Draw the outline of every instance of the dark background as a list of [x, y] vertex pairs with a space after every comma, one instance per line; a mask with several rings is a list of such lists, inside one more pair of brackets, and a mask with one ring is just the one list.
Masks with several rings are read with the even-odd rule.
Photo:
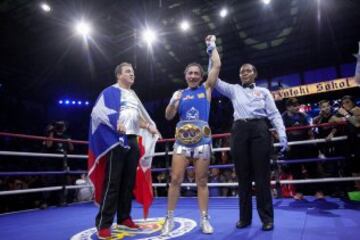
[[[113, 74], [115, 66], [124, 60], [134, 64], [136, 73], [136, 82], [133, 87], [143, 101], [165, 136], [172, 136], [172, 124], [164, 124], [163, 110], [173, 91], [185, 86], [183, 71], [187, 63], [195, 61], [201, 63], [205, 69], [208, 61], [204, 45], [204, 39], [207, 34], [217, 35], [217, 45], [222, 58], [221, 78], [232, 83], [238, 82], [238, 70], [240, 65], [246, 62], [253, 63], [258, 69], [260, 82], [271, 85], [273, 90], [284, 82], [288, 85], [329, 80], [340, 77], [353, 75], [356, 59], [351, 55], [358, 51], [358, 42], [360, 38], [360, 0], [274, 0], [268, 5], [264, 5], [260, 0], [224, 1], [201, 0], [197, 1], [175, 0], [141, 1], [103, 0], [47, 1], [52, 8], [52, 12], [46, 13], [39, 8], [40, 1], [12, 0], [5, 0], [0, 2], [0, 85], [1, 111], [0, 130], [36, 134], [41, 134], [46, 124], [53, 120], [66, 120], [74, 137], [86, 139], [91, 107], [100, 91], [115, 81]], [[210, 120], [217, 124], [229, 126], [231, 122], [231, 107], [227, 100], [221, 98], [214, 101], [213, 108], [218, 119]], [[73, 23], [82, 18], [87, 19], [93, 25], [93, 32], [87, 46], [81, 37], [73, 32]], [[145, 26], [150, 26], [158, 32], [158, 39], [150, 51], [139, 37]], [[58, 99], [68, 98], [90, 100], [90, 107], [67, 107], [58, 105]], [[357, 90], [302, 98], [302, 102], [313, 102], [325, 97], [337, 98], [345, 93], [358, 94]], [[185, 33], [180, 31], [178, 24], [183, 19], [187, 19], [191, 24], [191, 30]], [[219, 17], [219, 9], [224, 6], [228, 7], [229, 13], [225, 19]], [[216, 127], [215, 131], [225, 131], [227, 128]], [[217, 100], [222, 100], [223, 106], [219, 109]]]

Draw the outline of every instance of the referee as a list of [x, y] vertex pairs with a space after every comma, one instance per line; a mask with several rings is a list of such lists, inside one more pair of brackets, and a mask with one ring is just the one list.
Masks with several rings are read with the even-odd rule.
[[258, 213], [263, 224], [261, 229], [268, 232], [274, 228], [274, 218], [271, 191], [270, 188], [270, 164], [271, 138], [266, 119], [269, 119], [272, 124], [276, 129], [278, 134], [282, 152], [287, 148], [287, 139], [282, 118], [268, 89], [256, 86], [254, 82], [257, 75], [257, 70], [252, 64], [243, 64], [240, 69], [240, 74], [241, 84], [229, 84], [218, 79], [215, 88], [222, 94], [229, 98], [232, 102], [234, 110], [234, 121], [231, 133], [231, 153], [235, 166], [235, 170], [238, 178], [239, 190], [240, 219], [236, 225], [237, 228], [244, 228], [250, 226], [252, 219], [252, 180], [254, 176], [256, 187], [256, 197]]

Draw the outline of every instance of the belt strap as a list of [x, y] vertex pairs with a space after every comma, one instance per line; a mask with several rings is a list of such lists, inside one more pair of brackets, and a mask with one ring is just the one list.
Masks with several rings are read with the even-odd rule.
[[240, 118], [242, 119], [238, 119], [234, 122], [249, 122], [258, 121], [265, 120], [265, 118]]

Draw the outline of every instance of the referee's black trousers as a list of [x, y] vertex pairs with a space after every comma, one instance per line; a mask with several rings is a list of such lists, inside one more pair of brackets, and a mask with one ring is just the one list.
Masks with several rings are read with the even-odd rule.
[[118, 146], [111, 150], [107, 155], [108, 157], [106, 167], [106, 171], [104, 183], [104, 194], [103, 199], [96, 217], [96, 227], [99, 229], [111, 227], [116, 212], [117, 215], [117, 224], [131, 216], [130, 215], [132, 198], [132, 192], [135, 181], [136, 171], [140, 154], [137, 141], [137, 137], [134, 135], [128, 135], [128, 143], [131, 149], [128, 149]]
[[265, 223], [273, 222], [273, 211], [272, 198], [270, 184], [270, 163], [271, 137], [267, 123], [264, 118], [246, 121], [240, 120], [235, 121], [232, 128], [231, 137], [231, 153], [238, 179], [239, 189], [240, 221], [250, 223], [252, 219], [252, 180], [255, 179], [255, 186], [256, 200], [258, 213], [262, 222]]

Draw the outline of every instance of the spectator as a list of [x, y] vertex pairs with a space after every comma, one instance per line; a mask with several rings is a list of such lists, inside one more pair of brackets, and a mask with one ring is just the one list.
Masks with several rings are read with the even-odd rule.
[[[221, 164], [226, 164], [230, 163], [230, 159], [231, 161], [229, 154], [230, 156], [229, 151], [221, 151]], [[221, 147], [223, 147], [221, 148], [230, 147], [230, 138], [221, 138], [222, 142], [220, 143], [222, 143]]]
[[[73, 196], [75, 194], [75, 190], [63, 191], [59, 191], [47, 192], [43, 193], [42, 208], [47, 208], [48, 204], [65, 205], [67, 200], [69, 196]], [[71, 139], [70, 135], [67, 132], [67, 127], [64, 121], [57, 121], [49, 124], [46, 128], [46, 136], [50, 138], [64, 139], [69, 140]], [[70, 142], [65, 142], [49, 140], [42, 142], [46, 152], [66, 154], [74, 151], [74, 145]], [[54, 185], [58, 186], [61, 185], [66, 185], [70, 184], [70, 180], [67, 176], [64, 175], [60, 176], [52, 176], [44, 177], [43, 180], [44, 187]], [[51, 170], [60, 171], [68, 170], [68, 166], [66, 162], [58, 159], [51, 159], [51, 164], [46, 164], [47, 170]]]
[[[66, 133], [67, 128], [65, 122], [63, 121], [58, 121], [48, 125], [46, 130], [47, 132], [47, 137], [53, 138], [64, 139], [70, 140], [71, 139], [67, 132]], [[46, 149], [48, 152], [57, 153], [71, 152], [75, 149], [74, 148], [73, 144], [70, 142], [65, 143], [63, 142], [48, 140], [46, 140], [43, 144], [45, 145]]]
[[[159, 197], [162, 196], [162, 197], [167, 196], [167, 188], [165, 187], [155, 187], [154, 192], [155, 192], [155, 196]], [[162, 172], [160, 173], [156, 176], [154, 180], [156, 180], [153, 182], [158, 183], [167, 183], [166, 175], [165, 172]]]
[[[332, 108], [329, 100], [321, 100], [319, 103], [320, 112], [318, 116], [315, 117], [313, 122], [315, 125], [320, 124], [331, 123], [335, 122], [335, 117], [332, 112]], [[322, 177], [338, 177], [337, 171], [339, 167], [337, 162], [331, 161], [327, 161], [318, 163], [319, 175]], [[330, 140], [336, 135], [337, 129], [335, 126], [321, 126], [317, 128], [315, 136], [316, 138], [321, 139], [326, 138], [324, 139]], [[319, 151], [319, 157], [323, 158], [335, 156], [336, 154], [335, 144], [332, 141], [327, 143], [323, 143], [318, 145]], [[333, 184], [319, 184], [320, 188], [325, 191], [325, 194], [333, 194], [335, 191]]]
[[[195, 172], [193, 168], [187, 168], [185, 173], [185, 177], [183, 182], [186, 183], [195, 183]], [[197, 196], [197, 189], [196, 187], [192, 187], [188, 186], [183, 188], [182, 195], [188, 197], [192, 197]]]
[[[285, 127], [288, 128], [292, 127], [309, 126], [311, 121], [310, 117], [306, 114], [300, 111], [300, 104], [296, 98], [289, 98], [286, 102], [286, 111], [282, 115]], [[287, 159], [300, 159], [312, 157], [315, 155], [314, 150], [310, 145], [292, 146], [291, 147], [287, 155]], [[289, 166], [284, 169], [284, 173], [288, 175], [291, 174], [294, 179], [304, 179], [309, 175], [307, 167], [311, 169], [310, 164], [289, 164]], [[311, 129], [301, 129], [295, 130], [287, 131], [287, 136], [289, 141], [293, 141], [308, 140], [313, 139], [313, 135]], [[302, 200], [304, 191], [309, 190], [302, 186], [300, 184], [296, 186], [296, 193], [293, 197], [297, 200]]]
[[[238, 182], [237, 177], [235, 173], [235, 172], [234, 168], [230, 169], [226, 169], [223, 174], [224, 178], [224, 182], [229, 183], [236, 183]], [[227, 187], [223, 188], [223, 196], [238, 196], [238, 194], [237, 187]]]
[[[347, 171], [351, 173], [353, 177], [354, 176], [360, 176], [360, 140], [359, 136], [360, 128], [360, 109], [355, 103], [354, 99], [351, 96], [347, 95], [341, 99], [341, 108], [338, 109], [336, 116], [336, 122], [343, 121], [348, 122], [346, 131], [348, 136], [346, 147], [347, 145], [347, 160], [348, 164]], [[355, 189], [360, 190], [360, 181], [355, 181]]]
[[[225, 182], [225, 181], [224, 177], [220, 174], [220, 172], [219, 168], [211, 168], [210, 170], [209, 183], [221, 183]], [[222, 188], [217, 186], [218, 187], [210, 187], [209, 191], [209, 195], [212, 197], [216, 196], [222, 196]]]

